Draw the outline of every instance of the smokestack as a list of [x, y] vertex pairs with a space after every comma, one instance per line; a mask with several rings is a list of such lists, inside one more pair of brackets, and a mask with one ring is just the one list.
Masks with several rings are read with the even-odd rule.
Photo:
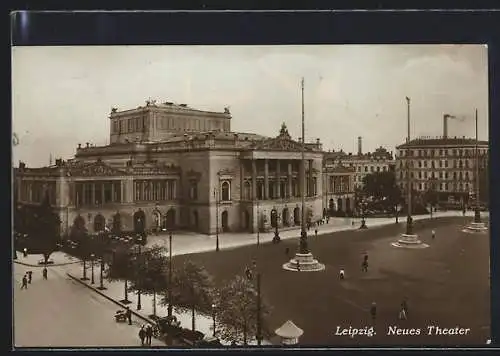
[[358, 155], [362, 155], [362, 138], [360, 135], [358, 138]]
[[451, 118], [451, 119], [455, 118], [455, 116], [448, 114], [444, 114], [443, 119], [443, 138], [447, 138], [448, 132], [448, 119]]

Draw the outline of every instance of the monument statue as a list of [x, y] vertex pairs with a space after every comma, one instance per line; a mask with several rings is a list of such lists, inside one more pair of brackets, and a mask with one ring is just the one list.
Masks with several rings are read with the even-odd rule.
[[306, 231], [301, 231], [301, 236], [299, 242], [299, 250], [301, 254], [305, 254], [309, 253], [307, 242], [307, 235]]

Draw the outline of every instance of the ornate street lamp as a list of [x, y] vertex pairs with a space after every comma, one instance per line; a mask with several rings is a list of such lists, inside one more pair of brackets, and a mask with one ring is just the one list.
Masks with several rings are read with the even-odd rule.
[[260, 244], [260, 215], [259, 206], [259, 202], [257, 199], [256, 203], [257, 211], [257, 246], [261, 245]]

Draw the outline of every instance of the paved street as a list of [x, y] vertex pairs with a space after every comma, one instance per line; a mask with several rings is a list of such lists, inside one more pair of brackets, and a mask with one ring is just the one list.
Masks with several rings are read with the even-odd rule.
[[[172, 241], [173, 245], [173, 255], [180, 255], [211, 251], [215, 250], [216, 242], [216, 235], [211, 236], [192, 232], [176, 231], [173, 235]], [[220, 249], [231, 249], [256, 244], [257, 238], [257, 233], [221, 233], [219, 236], [219, 245]], [[357, 230], [360, 224], [360, 218], [331, 218], [328, 224], [325, 224], [318, 227], [318, 234], [326, 234], [335, 232]], [[395, 217], [388, 217], [386, 218], [367, 218], [367, 224], [372, 227], [376, 227], [394, 224]], [[156, 245], [168, 246], [168, 234], [153, 235], [148, 236], [148, 246]], [[296, 239], [300, 234], [300, 227], [295, 227], [280, 232], [280, 236], [283, 240], [292, 239]], [[442, 211], [434, 213], [434, 217], [439, 217], [462, 216], [462, 211]], [[260, 243], [270, 242], [274, 236], [274, 231], [259, 234]], [[429, 219], [429, 215], [418, 215], [413, 217], [415, 221]], [[406, 217], [404, 216], [399, 218], [401, 225], [406, 221]], [[468, 210], [467, 216], [472, 218], [473, 212]], [[488, 212], [483, 212], [481, 216], [486, 217]], [[311, 229], [312, 234], [315, 229]]]
[[[125, 323], [116, 323], [113, 316], [118, 306], [107, 300], [67, 277], [62, 267], [49, 267], [49, 280], [43, 280], [41, 275], [42, 269], [23, 266], [14, 263], [14, 347], [77, 347], [81, 346], [96, 347], [140, 346], [138, 335], [140, 325], [136, 321], [132, 327]], [[27, 270], [32, 270], [34, 274], [32, 283], [27, 290], [20, 290], [22, 277]], [[153, 346], [165, 345], [156, 340], [153, 340]]]
[[[204, 265], [214, 276], [218, 284], [222, 284], [251, 263], [251, 259], [258, 254], [259, 267], [262, 272], [263, 296], [273, 308], [269, 327], [274, 330], [287, 320], [291, 320], [305, 331], [300, 344], [329, 345], [362, 344], [404, 344], [451, 345], [484, 344], [489, 337], [490, 314], [489, 261], [489, 236], [461, 233], [461, 228], [469, 222], [471, 218], [444, 218], [437, 220], [416, 223], [416, 231], [430, 247], [422, 250], [397, 249], [390, 245], [404, 230], [404, 224], [392, 225], [365, 231], [348, 231], [310, 238], [310, 247], [315, 256], [326, 265], [326, 272], [300, 273], [285, 271], [280, 266], [286, 261], [285, 248], [296, 250], [297, 240], [286, 240], [278, 245], [261, 245], [257, 253], [257, 246], [248, 246], [230, 251], [212, 252], [174, 257], [174, 264], [190, 259]], [[377, 334], [373, 337], [360, 336], [353, 338], [346, 336], [334, 336], [337, 326], [359, 328], [372, 325], [368, 310], [374, 300], [378, 306], [378, 317], [375, 325]], [[461, 327], [470, 329], [469, 335], [455, 336], [426, 335], [428, 326], [433, 325], [444, 328]], [[422, 328], [421, 336], [387, 336], [387, 329], [393, 325], [408, 328]], [[409, 320], [402, 322], [397, 318], [401, 301], [406, 295], [409, 305]], [[368, 273], [364, 274], [359, 270], [364, 252], [369, 254], [370, 267]], [[340, 281], [337, 273], [342, 266], [346, 271], [346, 280]], [[431, 229], [436, 229], [436, 240], [431, 240]]]

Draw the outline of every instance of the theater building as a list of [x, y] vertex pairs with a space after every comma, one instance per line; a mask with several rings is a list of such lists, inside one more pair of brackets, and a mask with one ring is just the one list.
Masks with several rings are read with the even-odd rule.
[[[113, 108], [110, 115], [110, 144], [105, 146], [85, 145], [78, 144], [74, 158], [67, 160], [57, 159], [55, 165], [39, 168], [30, 168], [21, 162], [15, 172], [15, 184], [18, 204], [39, 204], [45, 192], [49, 193], [51, 203], [61, 219], [61, 234], [69, 233], [72, 226], [86, 227], [90, 233], [106, 229], [125, 230], [144, 229], [151, 231], [160, 229], [187, 230], [214, 235], [217, 227], [220, 232], [255, 232], [259, 226], [266, 229], [277, 223], [281, 227], [299, 225], [301, 217], [301, 142], [292, 140], [284, 123], [275, 137], [265, 137], [258, 134], [231, 132], [231, 115], [227, 108], [222, 112], [210, 112], [193, 109], [184, 104], [179, 105], [169, 102], [158, 104], [154, 101], [147, 101], [145, 106], [123, 111]], [[314, 221], [322, 217], [324, 206], [322, 191], [322, 166], [323, 154], [321, 144], [318, 140], [305, 145], [307, 218]]]

